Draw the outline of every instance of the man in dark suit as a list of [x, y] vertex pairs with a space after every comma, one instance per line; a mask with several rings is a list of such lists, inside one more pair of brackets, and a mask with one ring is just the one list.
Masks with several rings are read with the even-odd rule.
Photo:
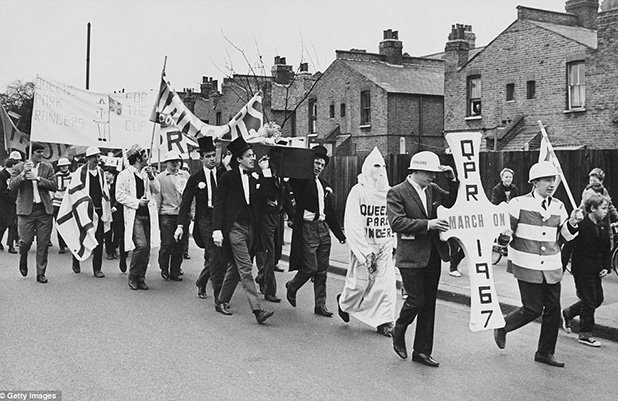
[[329, 184], [318, 177], [329, 162], [325, 146], [318, 145], [313, 148], [314, 156], [313, 174], [315, 178], [310, 180], [291, 179], [290, 181], [296, 204], [289, 268], [290, 271], [298, 270], [294, 278], [286, 283], [287, 292], [286, 297], [292, 306], [296, 307], [296, 293], [310, 278], [314, 276], [314, 313], [322, 316], [330, 317], [334, 314], [326, 308], [326, 281], [329, 262], [331, 243], [329, 227], [342, 245], [347, 241], [338, 221], [333, 207], [332, 190]]
[[183, 227], [189, 224], [192, 203], [195, 199], [195, 211], [193, 237], [197, 245], [204, 250], [204, 266], [196, 282], [198, 290], [198, 298], [206, 299], [206, 287], [208, 280], [212, 277], [215, 304], [220, 292], [225, 272], [225, 266], [220, 249], [216, 247], [212, 239], [214, 199], [223, 170], [216, 167], [216, 148], [210, 136], [198, 138], [200, 157], [202, 164], [202, 168], [190, 177], [183, 192], [175, 236], [178, 241], [184, 233]]
[[258, 297], [252, 273], [254, 249], [257, 236], [257, 219], [258, 215], [257, 206], [259, 204], [258, 181], [251, 171], [255, 163], [255, 155], [250, 145], [245, 142], [243, 138], [239, 136], [227, 146], [231, 153], [235, 166], [221, 176], [215, 199], [213, 222], [213, 241], [217, 247], [224, 246], [224, 251], [229, 263], [215, 309], [225, 315], [231, 315], [228, 304], [239, 281], [241, 281], [249, 302], [252, 311], [258, 323], [261, 324], [275, 313], [262, 310]]
[[[431, 356], [433, 345], [436, 297], [441, 270], [441, 259], [447, 262], [449, 255], [447, 243], [440, 240], [439, 233], [447, 230], [449, 226], [447, 221], [436, 218], [436, 210], [439, 205], [450, 207], [455, 203], [458, 185], [452, 168], [440, 165], [438, 156], [432, 152], [425, 151], [415, 154], [411, 159], [406, 180], [390, 189], [387, 195], [387, 214], [391, 228], [397, 235], [396, 265], [399, 269], [407, 296], [392, 333], [394, 351], [403, 359], [408, 358], [405, 342], [405, 331], [418, 315], [412, 360], [431, 367], [438, 367], [439, 363]], [[448, 181], [449, 191], [443, 190], [433, 182], [439, 172], [444, 172]]]
[[54, 178], [55, 172], [51, 165], [43, 161], [44, 147], [38, 143], [31, 143], [31, 160], [18, 164], [13, 167], [12, 177], [9, 186], [11, 191], [17, 191], [17, 198], [16, 211], [18, 218], [18, 225], [20, 262], [19, 269], [24, 278], [28, 273], [27, 259], [29, 250], [36, 234], [37, 250], [36, 254], [37, 268], [37, 282], [44, 283], [48, 281], [45, 275], [47, 265], [48, 249], [52, 227], [53, 209], [50, 192], [58, 189]]

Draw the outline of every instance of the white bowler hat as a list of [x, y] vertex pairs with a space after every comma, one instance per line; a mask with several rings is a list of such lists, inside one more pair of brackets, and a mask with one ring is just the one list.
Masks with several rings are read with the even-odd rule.
[[91, 146], [87, 148], [85, 157], [87, 158], [91, 156], [97, 155], [101, 153], [98, 147]]
[[22, 156], [20, 152], [18, 151], [12, 151], [9, 156], [10, 159], [17, 160], [22, 160]]
[[546, 161], [542, 161], [535, 164], [530, 168], [529, 173], [529, 183], [536, 179], [547, 177], [554, 177], [559, 174], [555, 166], [550, 162]]
[[441, 167], [439, 157], [434, 153], [429, 151], [422, 151], [417, 153], [411, 158], [410, 163], [408, 170], [416, 170], [432, 172], [441, 172], [445, 171]]
[[176, 150], [171, 150], [166, 153], [162, 161], [163, 162], [173, 161], [175, 160], [182, 161], [182, 159], [178, 151]]
[[70, 166], [71, 163], [70, 162], [67, 158], [61, 157], [63, 158], [59, 158], [57, 164], [58, 167], [65, 166]]

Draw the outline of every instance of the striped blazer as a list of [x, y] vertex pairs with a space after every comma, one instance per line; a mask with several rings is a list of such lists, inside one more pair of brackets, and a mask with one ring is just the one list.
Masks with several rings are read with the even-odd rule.
[[573, 227], [567, 222], [568, 215], [564, 205], [561, 201], [553, 197], [547, 198], [549, 204], [544, 210], [542, 206], [543, 199], [532, 192], [526, 195], [517, 197], [509, 202], [511, 226], [513, 233], [513, 239], [509, 245], [507, 271], [514, 274], [517, 279], [531, 283], [542, 283], [544, 278], [547, 283], [552, 284], [560, 282], [562, 278], [562, 267], [560, 251], [560, 240], [567, 241], [573, 240], [577, 234], [577, 228]]

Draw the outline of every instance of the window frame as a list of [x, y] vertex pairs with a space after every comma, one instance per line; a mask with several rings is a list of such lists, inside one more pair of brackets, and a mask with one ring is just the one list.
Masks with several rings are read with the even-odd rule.
[[509, 102], [515, 101], [515, 84], [513, 83], [507, 83], [506, 86], [506, 101]]
[[335, 118], [335, 104], [333, 103], [331, 103], [329, 107], [329, 117], [332, 118], [330, 119]]
[[371, 90], [364, 90], [360, 92], [360, 126], [371, 126]]
[[536, 80], [528, 80], [526, 83], [526, 98], [530, 100], [536, 98]]
[[[586, 75], [585, 64], [585, 60], [575, 60], [567, 63], [566, 73], [567, 75], [566, 79], [567, 89], [567, 110], [578, 110], [585, 109], [585, 102], [586, 98], [585, 93], [585, 79]], [[577, 72], [576, 76], [572, 73], [574, 67], [577, 67]], [[577, 96], [579, 101], [575, 105], [576, 101], [574, 99], [577, 90]], [[576, 77], [576, 82], [572, 81]]]
[[309, 135], [317, 135], [317, 98], [311, 98], [308, 102], [308, 131]]
[[[467, 99], [466, 102], [466, 117], [478, 117], [482, 116], [482, 82], [480, 74], [475, 74], [467, 77], [466, 85], [467, 83], [466, 92]], [[472, 97], [472, 83], [478, 80], [479, 85], [479, 97]], [[477, 114], [474, 110], [475, 103], [479, 105], [480, 110]]]
[[340, 117], [345, 117], [346, 115], [346, 105], [345, 103], [341, 103], [340, 106]]

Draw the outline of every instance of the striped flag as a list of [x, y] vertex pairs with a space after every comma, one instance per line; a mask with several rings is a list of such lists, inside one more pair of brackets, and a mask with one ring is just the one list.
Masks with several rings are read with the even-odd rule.
[[4, 106], [0, 105], [0, 130], [2, 130], [4, 134], [4, 139], [5, 149], [8, 150], [14, 149], [26, 153], [26, 149], [29, 145], [30, 139], [29, 135], [19, 130], [14, 124], [9, 115], [5, 109]]
[[262, 98], [260, 93], [258, 93], [228, 122], [229, 130], [226, 131], [222, 138], [225, 139], [233, 140], [240, 136], [244, 138], [258, 135], [257, 131], [262, 127], [263, 123]]

